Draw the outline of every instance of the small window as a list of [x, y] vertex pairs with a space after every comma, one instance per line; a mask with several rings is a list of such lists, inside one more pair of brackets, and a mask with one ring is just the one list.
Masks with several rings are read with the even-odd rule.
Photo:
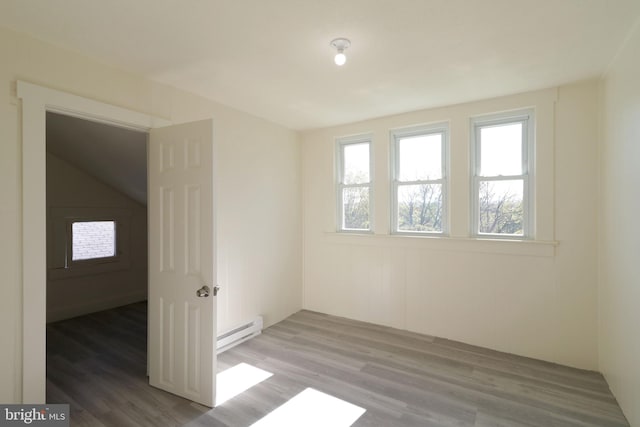
[[89, 260], [111, 258], [116, 256], [116, 225], [115, 221], [75, 221], [71, 223], [71, 262]]
[[[131, 233], [132, 219], [133, 212], [127, 208], [51, 207], [48, 214], [47, 229], [47, 272], [49, 280], [56, 280], [128, 269], [131, 265], [132, 237]], [[136, 235], [143, 230], [137, 230]]]
[[337, 144], [337, 176], [338, 231], [372, 231], [372, 182], [371, 178], [372, 174], [371, 137], [367, 136], [354, 137], [338, 139]]
[[419, 234], [442, 234], [446, 233], [447, 177], [446, 169], [447, 161], [448, 128], [446, 124], [418, 127], [391, 132], [392, 148], [392, 179], [393, 191], [392, 214], [392, 230], [396, 233]]
[[528, 110], [512, 114], [479, 118], [472, 120], [472, 139], [473, 219], [472, 229], [475, 235], [481, 236], [485, 235], [499, 237], [518, 237], [527, 238], [532, 236], [532, 202], [531, 198], [533, 182], [533, 111]]

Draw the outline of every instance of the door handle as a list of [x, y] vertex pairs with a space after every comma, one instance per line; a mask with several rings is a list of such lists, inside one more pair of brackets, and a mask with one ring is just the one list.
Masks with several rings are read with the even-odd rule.
[[[196, 291], [197, 298], [198, 297], [208, 297], [210, 294], [211, 289], [207, 286], [205, 285]], [[215, 296], [215, 291], [214, 294]]]

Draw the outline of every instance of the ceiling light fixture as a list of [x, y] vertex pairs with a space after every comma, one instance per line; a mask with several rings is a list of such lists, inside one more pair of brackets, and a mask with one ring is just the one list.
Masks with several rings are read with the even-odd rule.
[[335, 48], [337, 52], [334, 58], [335, 65], [341, 66], [345, 64], [346, 60], [346, 56], [344, 52], [346, 48], [350, 47], [351, 41], [345, 38], [336, 38], [330, 42], [330, 45]]

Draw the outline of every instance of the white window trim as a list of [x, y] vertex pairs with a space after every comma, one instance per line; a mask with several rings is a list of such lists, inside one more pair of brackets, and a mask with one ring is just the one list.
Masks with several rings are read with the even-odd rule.
[[[373, 142], [372, 134], [361, 134], [352, 136], [336, 138], [336, 221], [337, 219], [336, 228], [337, 232], [344, 233], [367, 234], [373, 233], [374, 227], [374, 187], [373, 183], [374, 171]], [[356, 187], [365, 187], [369, 188], [369, 229], [349, 229], [343, 228], [343, 188], [354, 188]], [[344, 147], [348, 145], [360, 144], [367, 143], [369, 147], [369, 182], [362, 184], [344, 184]]]
[[[502, 113], [478, 116], [471, 119], [470, 129], [471, 145], [470, 171], [471, 183], [471, 198], [470, 233], [472, 237], [517, 240], [530, 240], [535, 239], [535, 126], [535, 109], [531, 108]], [[523, 179], [523, 235], [493, 233], [479, 233], [479, 189], [480, 181], [514, 180], [515, 179]], [[506, 124], [522, 122], [523, 126], [522, 175], [479, 177], [480, 165], [480, 145], [479, 131], [481, 127]]]
[[[448, 177], [449, 163], [449, 122], [440, 122], [435, 124], [415, 126], [395, 129], [390, 132], [391, 149], [390, 156], [391, 188], [391, 234], [398, 235], [429, 236], [448, 236], [449, 232], [449, 181]], [[404, 231], [398, 229], [398, 189], [400, 185], [419, 184], [438, 184], [442, 184], [442, 231]], [[442, 134], [441, 147], [442, 179], [432, 180], [404, 181], [402, 183], [398, 180], [399, 166], [399, 140], [404, 138], [430, 134]]]
[[[130, 237], [132, 212], [126, 208], [86, 208], [64, 207], [52, 207], [48, 219], [49, 224], [47, 231], [48, 236], [47, 243], [48, 260], [47, 265], [47, 279], [56, 280], [106, 273], [128, 269], [131, 264], [131, 244]], [[75, 222], [96, 221], [102, 220], [116, 221], [116, 255], [112, 257], [98, 258], [73, 261], [71, 251], [71, 224]]]

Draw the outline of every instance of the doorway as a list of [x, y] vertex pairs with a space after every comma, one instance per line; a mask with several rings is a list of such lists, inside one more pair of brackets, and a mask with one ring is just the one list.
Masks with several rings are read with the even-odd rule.
[[[97, 365], [104, 360], [111, 362], [99, 369], [103, 371], [136, 373], [139, 381], [147, 371], [147, 317], [146, 303], [148, 291], [147, 216], [147, 133], [127, 129], [52, 112], [46, 112], [47, 286], [47, 376], [46, 399], [49, 403], [73, 402], [73, 411], [78, 412], [78, 401], [91, 391], [83, 389], [83, 382], [73, 384], [73, 379], [85, 377], [93, 372], [90, 368], [83, 372], [80, 366]], [[137, 357], [118, 358], [125, 347]], [[94, 380], [101, 388], [108, 381], [98, 376]], [[113, 352], [110, 346], [101, 343], [118, 343], [119, 350]], [[99, 320], [110, 314], [108, 322]], [[70, 370], [75, 372], [70, 376], [63, 375]], [[125, 306], [129, 309], [113, 310]], [[122, 338], [131, 335], [128, 341]]]
[[47, 323], [146, 300], [148, 288], [147, 219], [147, 133], [123, 128], [51, 112], [46, 112], [46, 150], [47, 268]]
[[[215, 345], [216, 315], [215, 298], [203, 298], [209, 294], [200, 292], [216, 280], [215, 257], [215, 211], [213, 203], [214, 174], [213, 143], [213, 121], [209, 120], [172, 126], [165, 120], [89, 99], [18, 81], [17, 93], [22, 102], [22, 267], [23, 294], [22, 401], [26, 403], [45, 403], [46, 375], [46, 136], [46, 114], [50, 112], [149, 133], [149, 220], [149, 246], [152, 251], [149, 258], [150, 339], [149, 364], [151, 385], [211, 406], [215, 400], [215, 375], [216, 353]], [[185, 342], [174, 339], [177, 332], [187, 337]], [[171, 279], [174, 272], [183, 276]]]
[[46, 375], [46, 281], [47, 277], [46, 258], [46, 115], [48, 111], [139, 131], [146, 132], [155, 127], [170, 125], [168, 121], [147, 115], [21, 81], [17, 81], [17, 95], [22, 101], [22, 229], [23, 233], [22, 246], [23, 315], [22, 322], [23, 339], [22, 354], [22, 401], [26, 403], [45, 403]]

